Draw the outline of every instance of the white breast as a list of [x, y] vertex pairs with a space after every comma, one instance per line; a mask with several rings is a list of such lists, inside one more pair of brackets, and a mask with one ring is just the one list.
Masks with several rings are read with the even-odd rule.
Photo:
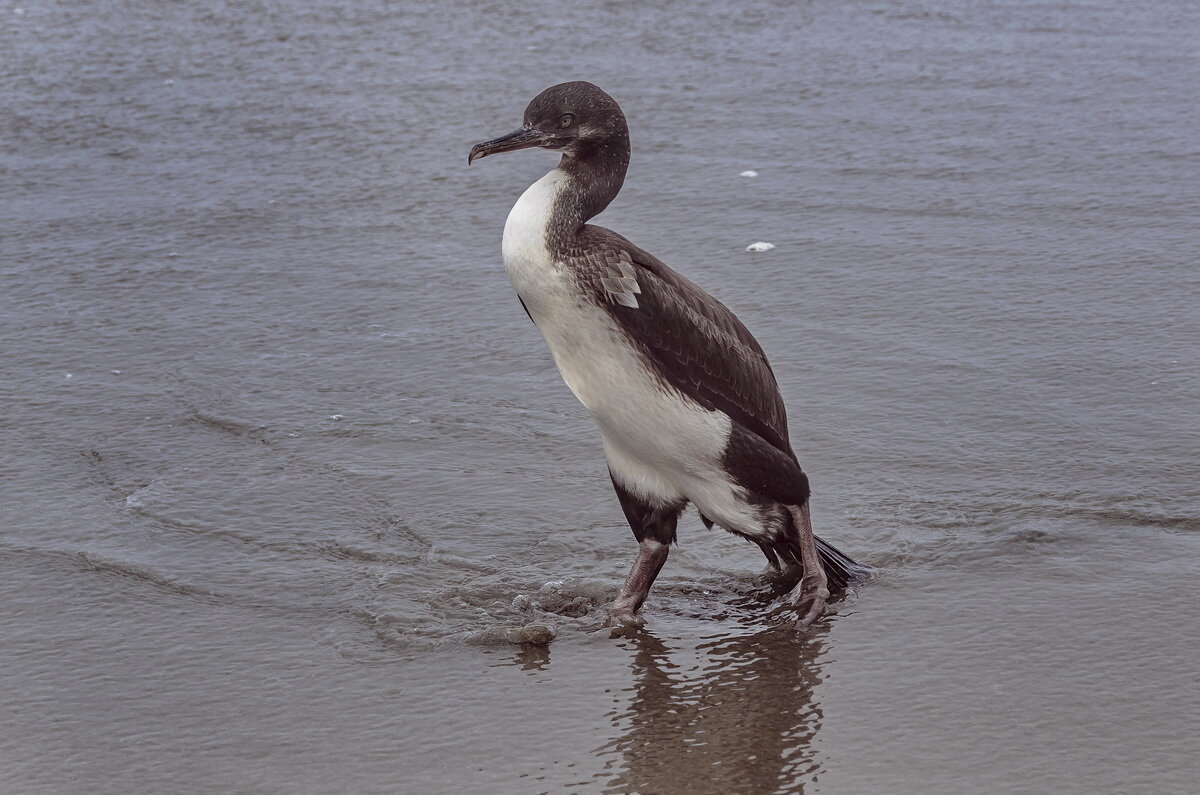
[[559, 193], [566, 185], [569, 179], [565, 172], [555, 169], [530, 186], [521, 196], [511, 210], [505, 224], [502, 247], [503, 258], [510, 277], [520, 294], [523, 287], [535, 288], [535, 283], [547, 274], [543, 272], [553, 266], [552, 258], [546, 244], [546, 231]]
[[646, 498], [663, 500], [692, 499], [713, 519], [734, 518], [736, 494], [720, 464], [732, 423], [723, 412], [709, 411], [664, 384], [625, 337], [608, 312], [585, 295], [570, 270], [552, 256], [546, 242], [546, 230], [557, 195], [571, 177], [556, 169], [527, 189], [510, 212], [504, 231], [503, 256], [511, 281], [545, 339], [564, 381], [595, 419], [601, 431], [610, 468], [621, 484]]

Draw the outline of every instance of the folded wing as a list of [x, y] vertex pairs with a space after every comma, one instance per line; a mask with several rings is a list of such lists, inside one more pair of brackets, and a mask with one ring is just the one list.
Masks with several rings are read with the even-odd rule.
[[651, 255], [610, 230], [587, 225], [572, 266], [584, 278], [589, 279], [600, 301], [633, 343], [648, 357], [665, 381], [707, 409], [721, 411], [746, 430], [794, 460], [788, 436], [785, 409], [774, 374], [760, 345], [736, 316], [719, 301]]

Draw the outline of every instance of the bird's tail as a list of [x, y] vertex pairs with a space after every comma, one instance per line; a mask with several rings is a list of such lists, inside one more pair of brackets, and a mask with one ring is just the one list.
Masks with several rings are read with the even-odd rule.
[[870, 568], [857, 562], [830, 544], [819, 537], [815, 537], [816, 547], [828, 581], [828, 588], [833, 592], [844, 591], [849, 584], [865, 579], [870, 572]]

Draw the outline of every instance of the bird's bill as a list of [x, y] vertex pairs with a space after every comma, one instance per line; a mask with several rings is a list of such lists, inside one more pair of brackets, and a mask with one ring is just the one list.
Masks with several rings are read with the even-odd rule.
[[475, 160], [497, 153], [541, 146], [547, 139], [543, 132], [533, 127], [524, 127], [493, 140], [477, 144], [469, 151], [468, 166]]

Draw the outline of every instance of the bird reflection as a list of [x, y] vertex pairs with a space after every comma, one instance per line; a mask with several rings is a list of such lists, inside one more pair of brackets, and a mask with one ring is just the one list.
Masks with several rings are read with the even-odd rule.
[[627, 641], [633, 648], [634, 694], [625, 713], [613, 719], [622, 734], [606, 750], [620, 753], [619, 770], [610, 781], [610, 791], [647, 793], [698, 792], [801, 792], [819, 771], [812, 742], [821, 725], [822, 712], [814, 697], [814, 687], [821, 681], [819, 657], [830, 622], [826, 622], [799, 636], [788, 626], [775, 627], [746, 636], [725, 638], [697, 646], [693, 666], [682, 664], [690, 654], [670, 651], [665, 643], [647, 631], [638, 632]]

